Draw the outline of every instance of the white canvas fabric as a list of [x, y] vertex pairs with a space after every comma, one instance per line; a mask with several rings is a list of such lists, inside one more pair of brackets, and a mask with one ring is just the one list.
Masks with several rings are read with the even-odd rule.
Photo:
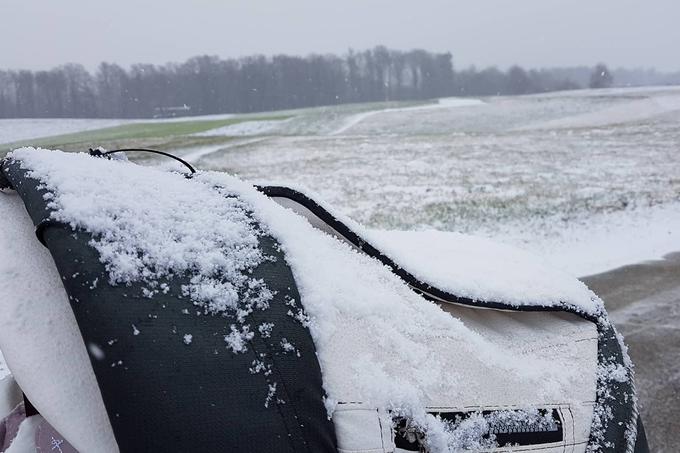
[[[428, 345], [430, 352], [434, 351], [441, 367], [449, 369], [450, 375], [447, 380], [431, 385], [421, 382], [428, 390], [427, 412], [466, 412], [499, 409], [521, 409], [533, 407], [559, 410], [563, 420], [564, 441], [556, 445], [535, 445], [536, 451], [552, 451], [544, 448], [553, 447], [558, 451], [584, 452], [590, 431], [595, 395], [597, 357], [597, 333], [594, 325], [573, 315], [541, 312], [535, 313], [521, 313], [469, 308], [455, 305], [442, 305], [445, 310], [502, 350], [507, 351], [539, 367], [569, 374], [569, 385], [558, 390], [549, 388], [554, 382], [537, 380], [535, 376], [519, 376], [485, 362], [483, 358], [467, 355], [456, 339], [444, 338]], [[359, 372], [351, 364], [356, 362], [355, 358], [377, 352], [375, 345], [366, 344], [359, 328], [348, 322], [346, 330], [338, 331], [331, 343], [338, 347], [326, 352], [326, 365], [323, 378], [335, 389], [335, 396], [342, 402], [354, 402], [350, 404], [339, 404], [333, 418], [341, 451], [365, 452], [374, 451], [386, 452], [394, 451], [394, 444], [381, 428], [386, 424], [379, 408], [359, 403], [368, 396], [352, 384], [351, 374]], [[375, 358], [381, 367], [409, 368], [411, 364]]]
[[80, 452], [112, 453], [118, 450], [89, 359], [64, 289], [50, 254], [36, 239], [33, 225], [18, 194], [0, 194], [0, 217], [2, 224], [0, 231], [0, 247], [6, 256], [16, 259], [0, 261], [0, 282], [2, 306], [0, 310], [0, 346], [7, 363], [16, 381], [38, 411]]

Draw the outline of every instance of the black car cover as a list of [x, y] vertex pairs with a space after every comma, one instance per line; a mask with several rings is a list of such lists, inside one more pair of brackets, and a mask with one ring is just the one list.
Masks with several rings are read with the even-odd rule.
[[[323, 400], [322, 378], [309, 330], [286, 314], [289, 308], [283, 301], [300, 300], [293, 276], [275, 239], [266, 235], [261, 237], [260, 247], [276, 260], [262, 262], [255, 270], [253, 276], [263, 279], [277, 295], [267, 312], [253, 312], [252, 316], [276, 322], [270, 339], [256, 338], [246, 354], [232, 354], [224, 350], [223, 337], [229, 333], [223, 316], [187, 316], [182, 310], [191, 305], [182, 296], [181, 286], [192, 276], [176, 276], [166, 282], [171, 290], [150, 300], [139, 296], [140, 288], [108, 285], [106, 271], [95, 249], [89, 245], [92, 235], [51, 220], [44, 189], [16, 161], [4, 160], [0, 174], [0, 186], [12, 186], [20, 195], [36, 227], [39, 239], [49, 248], [63, 281], [84, 340], [90, 351], [90, 358], [119, 447], [123, 451], [335, 451], [336, 442], [333, 424], [328, 419]], [[508, 310], [561, 310], [578, 315], [596, 324], [598, 331], [598, 360], [601, 370], [624, 363], [624, 355], [614, 327], [605, 319], [586, 314], [571, 306], [551, 307], [521, 306], [467, 299], [426, 284], [404, 270], [337, 218], [305, 195], [285, 187], [261, 187], [269, 197], [291, 199], [309, 210], [331, 229], [358, 249], [381, 261], [418, 293], [434, 301]], [[589, 451], [646, 453], [647, 445], [637, 408], [632, 380], [619, 382], [604, 375], [597, 382], [596, 416], [592, 426]], [[263, 352], [270, 356], [284, 404], [265, 404], [261, 390], [270, 383], [266, 375], [250, 373], [249, 367]], [[285, 338], [292, 340], [302, 353], [300, 358], [282, 354], [277, 345]], [[192, 349], [177, 341], [176, 332], [193, 332]], [[145, 335], [131, 339], [130, 327], [144, 331]], [[93, 288], [92, 281], [101, 282]], [[105, 359], [97, 352], [104, 351]]]
[[[93, 237], [85, 231], [74, 231], [70, 226], [49, 220], [50, 210], [44, 197], [46, 191], [15, 161], [4, 161], [2, 169], [6, 186], [11, 185], [20, 195], [43, 243], [50, 251], [60, 274], [85, 343], [114, 433], [121, 452], [225, 452], [229, 451], [304, 452], [328, 452], [336, 450], [335, 432], [324, 405], [321, 375], [313, 341], [307, 328], [286, 314], [291, 307], [283, 301], [300, 300], [294, 279], [275, 240], [269, 236], [260, 237], [260, 245], [266, 254], [275, 258], [264, 262], [254, 270], [253, 276], [264, 280], [275, 295], [267, 311], [254, 310], [249, 319], [256, 323], [266, 320], [275, 324], [269, 338], [254, 337], [246, 353], [234, 354], [224, 348], [231, 318], [220, 315], [188, 316], [186, 310], [193, 306], [182, 294], [181, 287], [191, 276], [177, 276], [167, 281], [169, 292], [155, 296], [153, 300], [138, 296], [140, 288], [110, 285], [97, 251], [88, 244]], [[271, 362], [271, 375], [277, 384], [276, 394], [281, 403], [266, 400], [270, 376], [249, 371], [264, 352]], [[294, 343], [300, 352], [299, 356], [283, 354], [279, 345], [284, 338]], [[177, 339], [184, 331], [193, 333], [190, 347]], [[131, 334], [132, 330], [145, 332], [137, 336]]]

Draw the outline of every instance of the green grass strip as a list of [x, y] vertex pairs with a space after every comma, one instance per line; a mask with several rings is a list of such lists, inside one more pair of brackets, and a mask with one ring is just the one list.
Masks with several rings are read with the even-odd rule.
[[188, 121], [165, 121], [142, 123], [134, 123], [80, 132], [27, 140], [0, 145], [0, 150], [5, 151], [23, 146], [60, 146], [81, 143], [91, 143], [95, 145], [100, 143], [121, 140], [157, 138], [189, 135], [248, 121], [270, 121], [286, 119], [290, 116], [266, 116], [264, 117], [238, 117], [210, 120]]

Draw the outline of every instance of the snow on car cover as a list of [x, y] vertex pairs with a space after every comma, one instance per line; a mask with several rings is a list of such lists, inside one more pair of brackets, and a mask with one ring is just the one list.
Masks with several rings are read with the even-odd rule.
[[[383, 252], [380, 259], [341, 234], [327, 234], [317, 228], [320, 218], [308, 202], [305, 212], [275, 196], [277, 203], [246, 183], [224, 173], [202, 172], [192, 177], [90, 156], [25, 148], [12, 152], [3, 164], [3, 174], [20, 194], [43, 240], [53, 255], [81, 331], [120, 451], [158, 447], [267, 449], [271, 451], [389, 451], [425, 448], [431, 451], [480, 450], [511, 444], [542, 451], [621, 451], [634, 448], [638, 423], [630, 363], [599, 299], [576, 280], [547, 270], [524, 255], [458, 235], [448, 250], [428, 241], [410, 247], [397, 233], [379, 238], [375, 233], [358, 230], [353, 233]], [[321, 229], [335, 233], [345, 225], [334, 215]], [[486, 262], [479, 252], [490, 252]], [[187, 424], [195, 415], [201, 422]]]

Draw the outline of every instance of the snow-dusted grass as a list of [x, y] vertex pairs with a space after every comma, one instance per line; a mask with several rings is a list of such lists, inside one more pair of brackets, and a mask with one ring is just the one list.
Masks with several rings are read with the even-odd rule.
[[[223, 153], [208, 154], [196, 164], [203, 168], [224, 169], [261, 182], [282, 181], [311, 188], [340, 211], [372, 228], [394, 230], [434, 229], [475, 234], [498, 239], [536, 252], [552, 263], [580, 276], [645, 259], [653, 259], [680, 248], [680, 225], [677, 221], [680, 196], [680, 160], [676, 157], [680, 146], [678, 88], [584, 91], [535, 96], [485, 99], [485, 105], [391, 111], [368, 115], [340, 136], [315, 136], [274, 137]], [[642, 112], [634, 110], [641, 105], [650, 107]], [[545, 127], [547, 121], [556, 121], [555, 126]]]
[[636, 98], [631, 97], [628, 101], [624, 98], [610, 106], [580, 114], [572, 115], [543, 122], [539, 121], [525, 126], [519, 127], [518, 130], [544, 129], [559, 129], [605, 127], [618, 124], [640, 122], [668, 113], [680, 111], [680, 91], [669, 91], [652, 96]]
[[269, 134], [273, 133], [285, 126], [285, 121], [290, 118], [281, 117], [280, 119], [272, 120], [259, 120], [245, 121], [230, 125], [197, 133], [196, 136], [245, 136]]
[[67, 145], [81, 145], [86, 149], [86, 145], [93, 146], [115, 142], [136, 140], [142, 144], [149, 139], [156, 139], [189, 136], [202, 132], [237, 124], [248, 120], [244, 118], [230, 116], [225, 118], [196, 120], [188, 119], [177, 121], [134, 122], [101, 129], [90, 130], [81, 132], [25, 141], [32, 146], [42, 146], [59, 147]]
[[556, 226], [546, 234], [537, 233], [530, 223], [509, 228], [505, 230], [487, 234], [498, 240], [514, 245], [541, 255], [552, 265], [563, 269], [572, 275], [585, 276], [599, 273], [626, 265], [660, 258], [669, 253], [680, 250], [680, 202], [670, 202], [652, 206], [606, 213], [598, 213], [570, 222], [556, 221]]
[[381, 109], [371, 110], [359, 113], [349, 116], [339, 128], [333, 131], [330, 135], [341, 135], [347, 133], [354, 127], [369, 118], [381, 114], [399, 112], [399, 113], [410, 112], [421, 112], [425, 110], [442, 109], [483, 105], [483, 102], [477, 99], [459, 98], [442, 98], [433, 103], [429, 103], [421, 105], [402, 107], [396, 107]]

